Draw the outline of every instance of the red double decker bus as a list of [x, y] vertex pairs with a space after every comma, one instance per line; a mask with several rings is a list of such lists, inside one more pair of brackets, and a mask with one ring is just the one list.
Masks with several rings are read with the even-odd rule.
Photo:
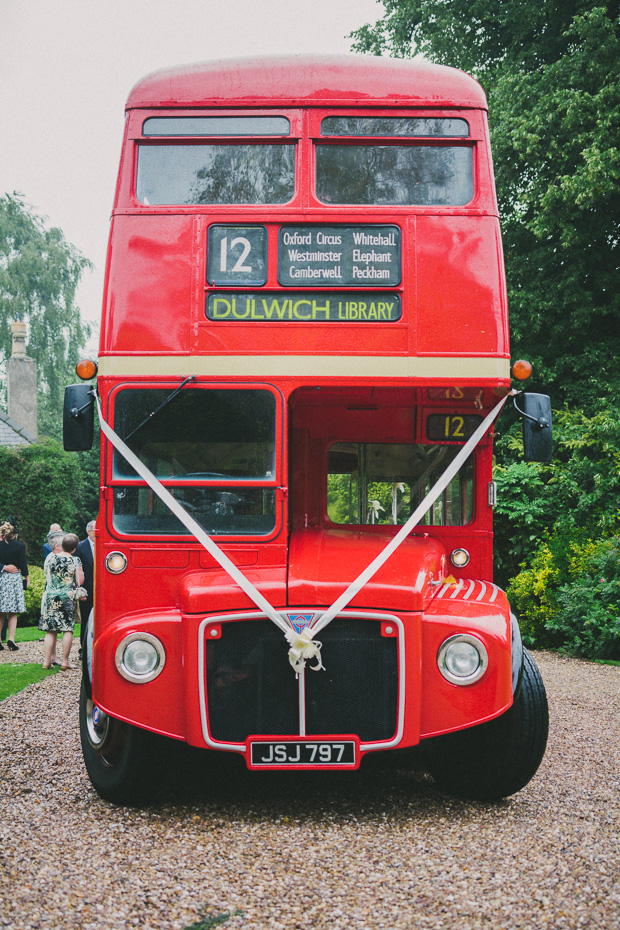
[[[103, 430], [100, 511], [96, 531], [96, 593], [86, 644], [80, 715], [84, 761], [97, 792], [111, 801], [138, 800], [157, 774], [162, 735], [197, 747], [242, 755], [250, 769], [357, 769], [367, 753], [424, 745], [430, 772], [445, 790], [487, 800], [516, 792], [532, 778], [544, 753], [547, 731], [546, 699], [538, 671], [521, 644], [517, 621], [492, 577], [492, 425], [511, 389], [505, 280], [484, 93], [471, 76], [429, 63], [350, 57], [223, 60], [159, 72], [140, 81], [129, 96], [119, 176], [111, 223], [96, 391], [88, 383], [69, 387], [65, 406], [66, 448], [86, 448], [96, 398]], [[521, 394], [526, 452], [530, 459], [549, 455], [550, 413], [543, 395]]]

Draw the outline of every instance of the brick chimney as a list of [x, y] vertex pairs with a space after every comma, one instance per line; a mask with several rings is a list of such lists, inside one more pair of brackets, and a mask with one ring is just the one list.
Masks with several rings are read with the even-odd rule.
[[26, 323], [19, 321], [11, 323], [12, 345], [12, 355], [6, 362], [8, 395], [8, 416], [36, 438], [37, 434], [37, 362], [26, 355]]

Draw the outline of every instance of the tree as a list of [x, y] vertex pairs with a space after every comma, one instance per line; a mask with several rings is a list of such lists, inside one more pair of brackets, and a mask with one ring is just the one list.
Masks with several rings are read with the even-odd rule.
[[509, 411], [503, 416], [501, 439], [496, 444], [499, 503], [495, 510], [496, 576], [503, 585], [518, 572], [507, 590], [531, 644], [561, 646], [582, 655], [617, 656], [620, 648], [620, 569], [618, 564], [620, 469], [620, 411], [616, 398], [620, 378], [614, 363], [620, 349], [619, 297], [617, 285], [620, 207], [619, 174], [620, 84], [617, 65], [620, 55], [619, 3], [570, 0], [383, 0], [386, 15], [376, 24], [354, 32], [355, 50], [406, 57], [418, 52], [439, 63], [459, 67], [475, 76], [486, 88], [506, 259], [513, 355], [531, 359], [538, 374], [532, 389], [548, 391], [559, 410], [554, 413], [555, 455], [548, 467], [515, 460], [517, 428]]
[[11, 353], [10, 323], [18, 318], [28, 323], [27, 353], [38, 362], [38, 392], [39, 432], [59, 436], [63, 393], [66, 384], [75, 379], [74, 368], [90, 334], [90, 326], [82, 321], [80, 311], [75, 302], [75, 292], [82, 273], [91, 263], [64, 239], [61, 229], [46, 227], [42, 219], [36, 215], [20, 194], [0, 196], [0, 365]]
[[619, 2], [593, 4], [587, 0], [422, 0], [384, 0], [385, 16], [375, 26], [364, 26], [354, 34], [354, 50], [406, 57], [418, 52], [437, 62], [462, 68], [480, 79], [487, 92], [506, 258], [514, 357], [528, 357], [535, 365], [538, 386], [549, 391], [557, 405], [565, 401], [593, 411], [602, 398], [612, 398], [620, 384], [614, 361], [620, 351], [620, 295], [615, 284], [618, 266], [620, 202], [619, 179], [620, 82], [617, 65], [620, 55]]
[[507, 464], [496, 464], [493, 475], [498, 485], [498, 502], [494, 510], [494, 528], [496, 557], [495, 579], [504, 586], [519, 570], [519, 566], [532, 561], [543, 539], [547, 552], [550, 541], [561, 584], [566, 580], [572, 548], [592, 540], [608, 539], [618, 534], [620, 527], [620, 405], [600, 409], [594, 416], [586, 416], [579, 410], [556, 411], [554, 415], [554, 455], [550, 464], [536, 464], [523, 461], [520, 426], [516, 425], [496, 442], [496, 452]]
[[[56, 440], [46, 439], [34, 444], [11, 447], [0, 447], [0, 522], [11, 516], [17, 519], [21, 539], [26, 545], [29, 564], [42, 565], [42, 547], [51, 523], [59, 523], [66, 532], [74, 532], [83, 537], [85, 523], [96, 515], [97, 498], [88, 492], [92, 476], [82, 468], [82, 462], [77, 453], [66, 453]], [[85, 502], [89, 509], [85, 512]]]

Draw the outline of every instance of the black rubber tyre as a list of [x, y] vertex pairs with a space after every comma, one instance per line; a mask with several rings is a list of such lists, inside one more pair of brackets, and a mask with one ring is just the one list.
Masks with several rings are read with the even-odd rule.
[[158, 755], [158, 740], [153, 734], [118, 720], [99, 711], [89, 696], [83, 682], [80, 694], [80, 738], [85, 765], [92, 784], [102, 798], [116, 804], [138, 804], [146, 802], [151, 798]]
[[452, 795], [483, 801], [495, 801], [511, 795], [523, 788], [535, 774], [544, 755], [548, 733], [548, 708], [545, 688], [539, 672], [530, 654], [524, 650], [522, 679], [512, 707], [500, 717], [481, 725], [429, 740], [427, 746], [429, 753], [429, 771], [440, 787]]

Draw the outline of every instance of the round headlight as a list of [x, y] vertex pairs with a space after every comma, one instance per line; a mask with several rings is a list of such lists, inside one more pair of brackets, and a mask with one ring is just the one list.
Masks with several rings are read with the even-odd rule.
[[463, 548], [457, 548], [450, 553], [450, 560], [454, 566], [460, 568], [466, 567], [470, 560], [469, 552]]
[[108, 554], [105, 560], [105, 564], [108, 571], [114, 574], [120, 574], [127, 568], [127, 558], [122, 552], [116, 551]]
[[439, 650], [437, 661], [439, 669], [444, 678], [452, 683], [460, 685], [467, 685], [479, 680], [486, 670], [488, 663], [488, 654], [483, 642], [471, 634], [457, 634], [445, 640]]
[[143, 641], [137, 640], [126, 646], [123, 653], [122, 663], [129, 672], [133, 674], [141, 677], [152, 673], [157, 667], [159, 663], [159, 657], [156, 649], [151, 643]]
[[165, 651], [161, 642], [155, 637], [147, 633], [133, 633], [123, 639], [116, 650], [116, 665], [120, 674], [129, 681], [140, 683], [151, 681], [159, 675], [163, 669], [165, 662]]

